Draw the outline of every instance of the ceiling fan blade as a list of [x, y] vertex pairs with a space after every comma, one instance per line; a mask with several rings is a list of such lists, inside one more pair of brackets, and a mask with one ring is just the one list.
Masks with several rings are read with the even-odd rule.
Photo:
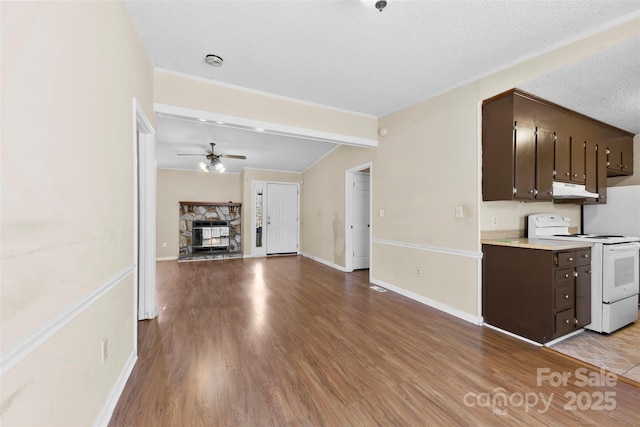
[[222, 154], [218, 156], [222, 158], [239, 159], [246, 160], [246, 156], [242, 155], [228, 155]]
[[178, 156], [205, 156], [208, 154], [201, 154], [185, 153], [177, 153]]

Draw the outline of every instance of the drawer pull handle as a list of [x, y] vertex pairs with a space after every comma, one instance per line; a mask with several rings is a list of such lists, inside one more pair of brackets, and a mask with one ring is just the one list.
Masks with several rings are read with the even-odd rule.
[[567, 260], [571, 262], [572, 260], [573, 262], [573, 258], [571, 257]]
[[569, 276], [568, 272], [567, 275], [566, 273], [564, 277], [566, 278], [570, 277]]
[[565, 299], [569, 299], [569, 295], [567, 294], [565, 294], [564, 297]]
[[565, 321], [566, 324], [569, 324], [570, 322], [569, 318], [568, 320], [567, 318]]
[[583, 254], [582, 257], [585, 258], [589, 258], [589, 254]]

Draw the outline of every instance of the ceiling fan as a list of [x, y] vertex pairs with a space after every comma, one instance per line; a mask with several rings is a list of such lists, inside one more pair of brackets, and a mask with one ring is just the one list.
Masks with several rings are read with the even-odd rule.
[[184, 156], [205, 156], [210, 162], [210, 164], [206, 164], [205, 162], [200, 162], [199, 167], [205, 172], [209, 173], [209, 167], [213, 167], [213, 169], [221, 173], [224, 172], [225, 168], [220, 158], [226, 158], [246, 160], [246, 156], [240, 155], [216, 154], [214, 151], [215, 143], [210, 143], [212, 149], [207, 150], [205, 154], [179, 153], [177, 155]]

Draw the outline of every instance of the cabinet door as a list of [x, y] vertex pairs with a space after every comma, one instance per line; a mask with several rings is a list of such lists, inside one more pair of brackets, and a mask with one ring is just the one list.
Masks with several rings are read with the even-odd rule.
[[[586, 142], [585, 159], [585, 182], [586, 190], [590, 192], [598, 192], [597, 159], [597, 144], [592, 139]], [[595, 200], [589, 198], [588, 202], [594, 202]]]
[[621, 176], [633, 174], [633, 145], [632, 138], [630, 138], [615, 134], [614, 136], [610, 136], [607, 141], [607, 168], [609, 172], [609, 176]]
[[529, 125], [517, 122], [514, 127], [514, 197], [518, 199], [533, 199], [535, 195], [535, 131], [534, 127]]
[[585, 183], [587, 191], [598, 193], [599, 197], [597, 199], [593, 198], [589, 198], [585, 200], [585, 204], [602, 204], [606, 203], [607, 184], [607, 155], [605, 145], [600, 142], [596, 142], [592, 139], [586, 141], [585, 175]]
[[571, 137], [571, 160], [570, 165], [571, 173], [570, 180], [572, 183], [583, 184], [585, 183], [585, 159], [586, 141], [583, 137], [576, 136]]
[[607, 198], [607, 157], [606, 150], [603, 145], [599, 144], [596, 146], [597, 150], [597, 188], [599, 196], [597, 203], [602, 204], [606, 204]]
[[621, 171], [629, 175], [633, 175], [633, 142], [631, 138], [627, 138], [628, 141], [624, 141], [620, 146], [620, 157], [621, 161], [620, 163], [621, 167]]
[[561, 133], [556, 133], [555, 148], [555, 180], [566, 182], [570, 182], [571, 174], [571, 140], [569, 136]]
[[576, 325], [577, 329], [583, 327], [591, 322], [591, 265], [584, 265], [576, 267], [577, 276], [576, 277], [575, 303]]
[[536, 189], [535, 194], [537, 199], [546, 200], [552, 199], [553, 170], [554, 168], [554, 137], [553, 132], [541, 128], [537, 128], [536, 133]]

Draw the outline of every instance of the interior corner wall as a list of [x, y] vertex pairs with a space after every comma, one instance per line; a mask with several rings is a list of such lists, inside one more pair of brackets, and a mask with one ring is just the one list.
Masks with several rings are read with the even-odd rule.
[[347, 170], [373, 161], [372, 174], [375, 175], [377, 166], [375, 160], [376, 150], [372, 148], [341, 146], [332, 152], [315, 165], [304, 172], [301, 202], [301, 231], [301, 250], [304, 254], [344, 268], [346, 263], [345, 256], [345, 175]]
[[[134, 157], [134, 97], [153, 123], [152, 67], [123, 2], [0, 2], [2, 139], [1, 154], [1, 307], [0, 311], [1, 357], [0, 425], [89, 425], [106, 422], [108, 407], [135, 362]], [[106, 338], [110, 350], [103, 364], [101, 346]]]
[[[158, 169], [157, 174], [156, 209], [156, 255], [158, 259], [177, 259], [179, 255], [179, 202], [183, 201], [200, 202], [229, 202], [240, 203], [242, 198], [241, 185], [241, 174], [234, 174], [206, 173], [199, 171], [186, 171], [180, 170]], [[241, 216], [245, 218], [244, 204], [241, 208]]]
[[[302, 184], [303, 173], [266, 170], [245, 168], [242, 174], [242, 194], [243, 212], [241, 224], [242, 228], [242, 247], [243, 255], [247, 257], [252, 256], [252, 215], [255, 199], [252, 193], [252, 182], [256, 181], [282, 183], [293, 183]], [[301, 196], [304, 192], [304, 188], [301, 184], [300, 188]], [[244, 231], [249, 229], [249, 233]], [[303, 236], [299, 236], [301, 240]]]

